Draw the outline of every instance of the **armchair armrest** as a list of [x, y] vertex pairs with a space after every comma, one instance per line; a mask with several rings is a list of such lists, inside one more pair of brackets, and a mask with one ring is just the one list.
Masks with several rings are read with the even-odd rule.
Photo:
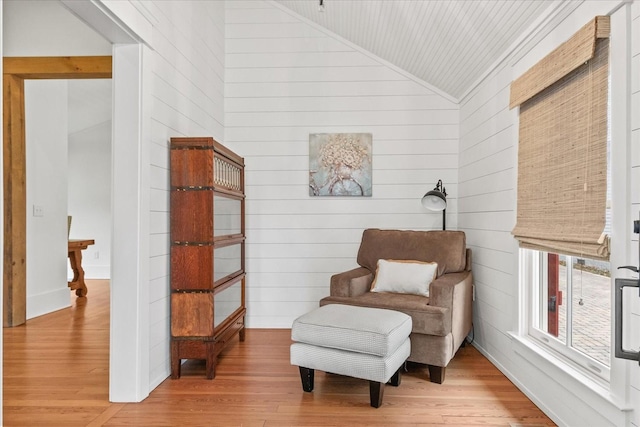
[[373, 274], [367, 269], [363, 267], [359, 267], [354, 269], [333, 275], [331, 278], [330, 287], [330, 296], [351, 297], [361, 295], [369, 291], [373, 278]]
[[457, 273], [450, 273], [440, 276], [430, 284], [429, 295], [429, 305], [434, 306], [452, 309], [454, 305], [454, 294], [459, 293], [465, 294], [468, 292], [471, 297], [471, 272], [464, 271]]
[[453, 335], [454, 345], [456, 350], [471, 329], [472, 321], [473, 277], [471, 270], [457, 273], [449, 273], [442, 276], [432, 282], [430, 288], [429, 305], [449, 309], [448, 316], [450, 316], [451, 331]]

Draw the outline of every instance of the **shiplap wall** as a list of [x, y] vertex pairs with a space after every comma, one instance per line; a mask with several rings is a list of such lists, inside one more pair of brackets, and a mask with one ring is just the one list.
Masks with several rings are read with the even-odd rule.
[[153, 49], [150, 67], [151, 73], [147, 74], [152, 80], [151, 90], [152, 94], [150, 130], [151, 141], [150, 164], [150, 257], [149, 263], [150, 386], [151, 390], [167, 377], [169, 370], [169, 177], [169, 138], [175, 136], [211, 136], [220, 141], [224, 140], [224, 2], [212, 1], [168, 2], [145, 2], [145, 13], [153, 24]]
[[518, 276], [517, 253], [517, 244], [510, 234], [516, 219], [517, 145], [518, 131], [515, 122], [515, 112], [509, 110], [509, 87], [511, 80], [511, 70], [506, 64], [502, 64], [488, 79], [461, 104], [459, 195], [459, 227], [466, 232], [468, 246], [473, 250], [473, 268], [476, 297], [474, 307], [474, 340], [501, 360], [508, 359], [502, 353], [509, 350], [509, 340], [505, 333], [513, 328], [515, 317]]
[[[247, 289], [248, 327], [290, 327], [294, 318], [318, 306], [318, 300], [329, 294], [330, 275], [358, 266], [355, 259], [363, 229], [369, 227], [411, 229], [441, 228], [441, 213], [428, 213], [420, 204], [420, 198], [442, 178], [449, 194], [448, 228], [456, 228], [458, 133], [458, 105], [380, 60], [273, 3], [258, 1], [228, 1], [226, 19], [225, 144], [243, 156], [246, 164]], [[309, 133], [365, 132], [373, 134], [373, 196], [365, 198], [313, 198], [309, 196]]]
[[[631, 28], [631, 76], [630, 80], [631, 84], [631, 177], [632, 220], [638, 219], [640, 210], [640, 1], [635, 0], [631, 7], [631, 15], [632, 19]], [[640, 402], [640, 370], [637, 366], [632, 369], [631, 382], [631, 401]], [[640, 307], [636, 303], [631, 327], [635, 334], [640, 330]], [[631, 265], [637, 265], [638, 255], [637, 251], [638, 245], [638, 235], [635, 235], [631, 242], [631, 248], [636, 248], [632, 252], [634, 256], [628, 257]], [[634, 426], [640, 425], [640, 403], [637, 402], [632, 420]]]
[[[510, 234], [516, 220], [518, 123], [517, 109], [508, 110], [510, 82], [597, 14], [607, 14], [617, 2], [585, 2], [543, 40], [524, 51], [517, 48], [461, 101], [460, 120], [460, 154], [458, 214], [458, 227], [466, 232], [468, 245], [473, 249], [473, 267], [476, 298], [474, 305], [474, 344], [550, 416], [562, 425], [621, 425], [626, 414], [605, 399], [541, 357], [536, 358], [521, 345], [515, 342], [510, 334], [519, 329], [519, 300], [518, 245]], [[638, 61], [636, 57], [634, 76], [635, 82], [634, 97], [638, 97]], [[634, 38], [638, 39], [638, 1], [632, 6], [636, 11]], [[633, 114], [638, 115], [638, 100]], [[639, 127], [636, 117], [635, 130]], [[640, 165], [636, 154], [636, 165]]]

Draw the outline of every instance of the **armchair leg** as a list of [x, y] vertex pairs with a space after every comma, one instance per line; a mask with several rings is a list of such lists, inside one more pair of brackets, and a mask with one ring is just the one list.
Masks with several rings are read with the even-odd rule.
[[428, 365], [429, 373], [431, 382], [434, 383], [442, 384], [444, 380], [445, 376], [445, 367], [436, 366], [432, 365]]

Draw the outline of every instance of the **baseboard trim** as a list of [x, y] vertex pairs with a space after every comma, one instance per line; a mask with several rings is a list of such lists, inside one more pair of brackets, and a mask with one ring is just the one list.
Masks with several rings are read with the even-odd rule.
[[549, 407], [537, 398], [537, 396], [533, 393], [516, 377], [481, 346], [477, 342], [473, 342], [472, 345], [497, 368], [515, 384], [518, 389], [523, 393], [539, 408], [558, 425], [566, 425], [560, 417]]
[[[111, 274], [111, 270], [110, 265], [84, 265], [84, 262], [82, 266], [85, 273], [85, 279], [95, 279], [99, 280], [110, 279]], [[72, 280], [73, 272], [69, 267], [67, 271], [68, 280]]]
[[65, 287], [57, 289], [53, 291], [43, 293], [36, 295], [27, 296], [27, 311], [26, 316], [27, 320], [69, 307], [71, 306], [70, 292], [66, 282]]

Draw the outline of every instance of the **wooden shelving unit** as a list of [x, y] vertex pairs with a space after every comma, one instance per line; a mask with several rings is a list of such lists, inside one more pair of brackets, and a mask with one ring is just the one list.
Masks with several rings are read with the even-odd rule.
[[206, 374], [208, 379], [214, 379], [217, 356], [237, 333], [240, 341], [244, 341], [245, 313], [245, 230], [244, 159], [210, 137], [194, 138], [171, 138], [170, 157], [170, 177], [171, 303], [171, 378], [179, 378], [182, 359], [206, 359]]

